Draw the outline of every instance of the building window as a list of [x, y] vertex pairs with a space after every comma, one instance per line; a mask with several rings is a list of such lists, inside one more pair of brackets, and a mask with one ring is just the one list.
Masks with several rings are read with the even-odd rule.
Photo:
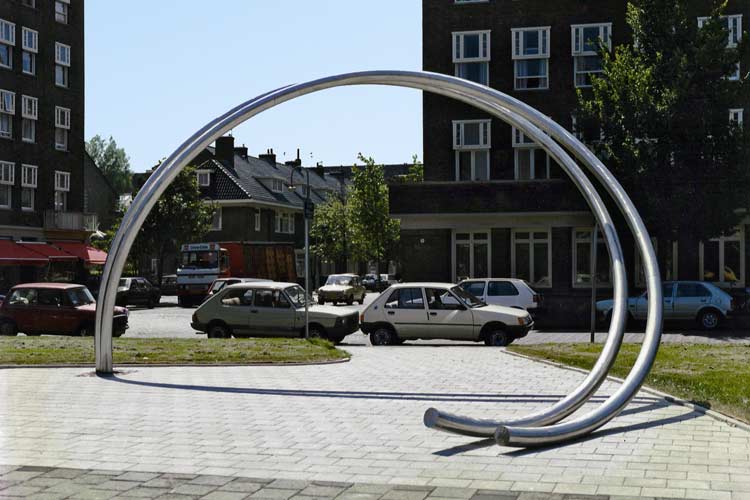
[[37, 186], [37, 167], [32, 165], [27, 165], [23, 164], [21, 168], [21, 209], [25, 211], [33, 211], [35, 207], [35, 193]]
[[70, 189], [70, 172], [55, 171], [55, 182], [54, 205], [55, 211], [62, 212], [67, 211], [68, 193]]
[[0, 89], [0, 137], [7, 138], [12, 138], [13, 134], [13, 117], [15, 113], [15, 93], [5, 90]]
[[68, 24], [69, 14], [69, 0], [55, 0], [55, 21], [64, 24]]
[[38, 115], [38, 99], [28, 96], [22, 95], [22, 104], [21, 108], [22, 120], [22, 141], [27, 142], [34, 143], [36, 137], [35, 133], [36, 129], [36, 122]]
[[69, 68], [71, 64], [71, 51], [70, 46], [57, 42], [55, 44], [55, 82], [57, 86], [64, 87], [69, 87]]
[[583, 123], [579, 123], [578, 119], [575, 115], [571, 115], [571, 132], [577, 139], [585, 144], [590, 145], [594, 144], [604, 139], [604, 131], [599, 125], [592, 120], [584, 120]]
[[534, 28], [518, 28], [512, 29], [512, 58], [514, 62], [514, 90], [546, 89], [549, 87], [549, 59], [550, 27], [536, 27]]
[[599, 53], [600, 44], [611, 51], [611, 39], [612, 23], [606, 23], [604, 24], [597, 24], [575, 25], [571, 26], [572, 36], [572, 54], [574, 61], [574, 79], [575, 87], [591, 87], [591, 76], [603, 73], [602, 59]]
[[295, 249], [295, 264], [296, 274], [298, 278], [305, 278], [305, 256], [304, 249]]
[[738, 108], [734, 109], [729, 109], [729, 121], [735, 124], [740, 127], [744, 126], [743, 125], [744, 117], [744, 108]]
[[713, 239], [701, 243], [699, 248], [700, 272], [700, 279], [718, 284], [727, 286], [744, 284], [745, 268], [744, 230], [741, 228], [732, 235]]
[[221, 207], [218, 207], [213, 214], [211, 225], [211, 231], [220, 231], [222, 228], [222, 211]]
[[284, 184], [282, 180], [273, 178], [272, 180], [271, 178], [271, 188], [272, 192], [278, 193], [282, 193], [283, 191]]
[[68, 135], [70, 127], [70, 109], [59, 107], [55, 106], [55, 149], [62, 151], [68, 151]]
[[463, 121], [453, 121], [453, 146], [455, 153], [455, 173], [457, 181], [482, 181], [490, 179], [490, 160], [491, 136], [491, 120], [465, 120]]
[[459, 77], [485, 85], [489, 85], [490, 38], [490, 31], [476, 31], [472, 32], [456, 32], [452, 33], [453, 41], [453, 61], [455, 65], [455, 75]]
[[256, 232], [261, 231], [261, 214], [260, 210], [259, 210], [255, 212], [254, 217], [254, 229]]
[[33, 75], [36, 73], [36, 55], [38, 51], [38, 32], [25, 27], [22, 27], [22, 72], [26, 74]]
[[[593, 243], [592, 238], [593, 228], [573, 229], [573, 286], [578, 287], [590, 287], [592, 282], [591, 279], [591, 274]], [[597, 258], [595, 274], [597, 286], [611, 286], [611, 275], [610, 260], [606, 243], [600, 230], [597, 234]]]
[[294, 214], [290, 212], [277, 212], [275, 219], [276, 227], [275, 229], [276, 233], [285, 234], [294, 234]]
[[0, 67], [8, 68], [8, 69], [12, 68], [12, 56], [13, 48], [15, 45], [15, 24], [9, 22], [2, 19], [0, 19]]
[[512, 236], [511, 259], [512, 277], [522, 279], [535, 286], [542, 287], [551, 287], [551, 239], [549, 230], [514, 230]]
[[[663, 269], [660, 269], [661, 277], [663, 281], [669, 281], [676, 280], [678, 276], [678, 242], [674, 241], [666, 247], [666, 254], [664, 258], [665, 265]], [[638, 287], [646, 287], [645, 271], [637, 245], [635, 251], [635, 285]], [[651, 242], [657, 256], [660, 251], [657, 239], [652, 236]]]
[[513, 127], [512, 130], [512, 145], [514, 149], [515, 180], [534, 180], [547, 179], [551, 178], [551, 159], [545, 150], [541, 148], [521, 131]]
[[197, 177], [197, 182], [199, 186], [204, 187], [210, 186], [210, 172], [208, 171], [199, 171], [196, 173]]
[[[721, 16], [720, 20], [724, 28], [727, 32], [727, 49], [736, 49], [742, 37], [742, 14], [737, 15]], [[727, 78], [730, 80], [740, 80], [740, 63], [738, 62], [734, 73]], [[701, 28], [712, 18], [709, 17], [698, 17], [698, 27]]]
[[12, 191], [15, 181], [15, 164], [11, 162], [0, 161], [0, 208], [11, 208], [12, 200]]
[[491, 276], [490, 259], [491, 252], [490, 235], [490, 231], [480, 231], [478, 232], [458, 232], [454, 234], [454, 275], [453, 277], [456, 282], [465, 278], [486, 278]]

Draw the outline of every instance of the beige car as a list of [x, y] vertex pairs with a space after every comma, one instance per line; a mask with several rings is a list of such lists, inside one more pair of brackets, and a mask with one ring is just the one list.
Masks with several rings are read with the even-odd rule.
[[359, 304], [363, 304], [366, 293], [366, 289], [363, 285], [360, 276], [353, 274], [331, 274], [324, 285], [318, 289], [318, 303], [322, 305], [328, 302], [332, 302], [334, 306], [341, 301], [351, 306], [356, 300]]
[[[310, 299], [303, 288], [294, 283], [268, 282], [245, 282], [224, 287], [200, 306], [192, 316], [191, 326], [200, 333], [206, 333], [209, 338], [254, 337], [262, 336], [273, 337], [303, 337], [305, 333], [305, 301]], [[346, 335], [356, 332], [359, 328], [357, 311], [348, 310], [314, 304], [309, 304], [309, 331], [311, 337], [322, 337], [337, 343], [342, 341]]]

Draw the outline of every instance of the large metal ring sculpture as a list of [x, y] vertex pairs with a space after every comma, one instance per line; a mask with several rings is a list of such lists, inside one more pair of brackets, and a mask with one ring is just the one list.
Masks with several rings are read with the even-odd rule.
[[[424, 72], [394, 71], [374, 71], [339, 75], [280, 88], [245, 102], [210, 122], [181, 145], [151, 175], [129, 208], [113, 241], [103, 274], [96, 317], [95, 351], [97, 373], [112, 374], [112, 324], [117, 285], [129, 251], [142, 224], [159, 197], [190, 160], [219, 137], [259, 113], [300, 96], [335, 87], [358, 85], [384, 85], [419, 89], [462, 101], [490, 114], [517, 128], [541, 146], [566, 172], [582, 193], [602, 231], [610, 255], [613, 277], [614, 307], [606, 343], [597, 362], [583, 382], [570, 394], [550, 407], [522, 418], [504, 421], [479, 420], [430, 409], [425, 413], [424, 422], [429, 427], [469, 436], [492, 437], [502, 446], [534, 446], [549, 445], [573, 439], [594, 431], [619, 414], [640, 389], [653, 363], [660, 342], [662, 318], [661, 282], [654, 251], [644, 224], [631, 200], [611, 173], [591, 151], [565, 129], [535, 109], [499, 91], [451, 76]], [[604, 186], [624, 216], [633, 234], [644, 265], [648, 294], [648, 319], [642, 348], [631, 371], [619, 389], [602, 404], [585, 415], [569, 421], [559, 423], [586, 403], [603, 382], [616, 357], [622, 342], [626, 316], [627, 285], [622, 249], [611, 217], [592, 183], [573, 158], [564, 150], [563, 145]]]

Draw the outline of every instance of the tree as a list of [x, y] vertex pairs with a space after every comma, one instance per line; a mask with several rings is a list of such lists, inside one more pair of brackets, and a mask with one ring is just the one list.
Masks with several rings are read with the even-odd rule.
[[[149, 259], [157, 258], [157, 270], [156, 275], [157, 283], [161, 282], [164, 257], [171, 252], [177, 252], [180, 244], [198, 241], [209, 231], [216, 208], [214, 204], [208, 203], [203, 199], [197, 183], [195, 168], [188, 166], [180, 173], [165, 191], [151, 210], [136, 238], [129, 254], [127, 268], [132, 272], [144, 275], [150, 272]], [[96, 246], [107, 251], [121, 223], [122, 215], [107, 233], [105, 238], [99, 241]]]
[[389, 192], [385, 180], [383, 165], [377, 165], [371, 157], [365, 157], [360, 153], [357, 158], [365, 164], [360, 167], [355, 165], [353, 169], [352, 181], [349, 189], [347, 202], [348, 208], [351, 239], [351, 255], [356, 259], [362, 261], [375, 261], [379, 264], [392, 253], [400, 235], [400, 221], [391, 218], [389, 214]]
[[129, 158], [123, 148], [118, 148], [114, 139], [110, 136], [107, 142], [100, 135], [95, 135], [85, 144], [86, 150], [107, 179], [112, 184], [118, 195], [132, 191], [131, 179], [132, 173], [130, 169]]
[[333, 261], [336, 265], [337, 270], [344, 265], [350, 256], [350, 248], [349, 243], [350, 239], [347, 206], [341, 198], [336, 196], [331, 196], [326, 202], [316, 207], [310, 230], [310, 237], [312, 242], [311, 251], [314, 255], [326, 260]]
[[409, 168], [408, 173], [404, 177], [404, 182], [422, 182], [424, 179], [424, 167], [423, 163], [418, 160], [418, 156], [416, 154], [412, 156], [412, 164]]
[[748, 205], [747, 191], [750, 184], [750, 172], [747, 161], [749, 135], [729, 119], [729, 109], [740, 107], [748, 81], [745, 75], [735, 82], [729, 78], [736, 70], [741, 56], [748, 49], [744, 42], [736, 48], [727, 48], [728, 33], [721, 18], [725, 3], [715, 3], [712, 16], [700, 30], [694, 17], [687, 14], [684, 0], [640, 0], [627, 6], [627, 20], [637, 44], [618, 46], [613, 55], [602, 49], [604, 74], [593, 80], [591, 93], [579, 90], [578, 122], [600, 125], [603, 138], [595, 148], [635, 202], [651, 233], [657, 237], [658, 247], [679, 239], [694, 243], [734, 231], [740, 219], [737, 209]]

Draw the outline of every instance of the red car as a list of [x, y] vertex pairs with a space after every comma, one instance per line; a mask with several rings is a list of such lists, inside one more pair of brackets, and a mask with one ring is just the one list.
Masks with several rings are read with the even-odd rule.
[[[30, 283], [15, 286], [8, 293], [0, 308], [0, 335], [9, 336], [16, 335], [20, 332], [33, 336], [47, 334], [89, 336], [94, 334], [96, 303], [88, 289], [83, 285], [64, 283]], [[128, 327], [128, 310], [123, 307], [115, 307], [113, 326], [113, 336], [120, 337]]]

